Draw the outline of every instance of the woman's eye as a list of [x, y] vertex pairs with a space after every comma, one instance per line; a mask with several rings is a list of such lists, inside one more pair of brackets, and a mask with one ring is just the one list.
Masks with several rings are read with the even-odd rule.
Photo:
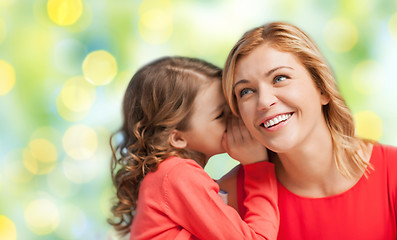
[[242, 97], [245, 95], [253, 92], [251, 89], [245, 88], [241, 90], [239, 96]]
[[287, 79], [287, 76], [283, 75], [279, 75], [274, 78], [274, 83], [277, 83], [286, 79]]

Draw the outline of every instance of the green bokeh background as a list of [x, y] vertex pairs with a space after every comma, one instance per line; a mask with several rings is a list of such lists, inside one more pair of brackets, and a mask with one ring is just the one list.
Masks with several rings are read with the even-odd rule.
[[[15, 75], [15, 83], [11, 89], [0, 96], [0, 239], [40, 239], [118, 239], [105, 220], [109, 216], [110, 200], [114, 193], [110, 182], [109, 165], [111, 154], [108, 142], [110, 134], [118, 129], [121, 123], [121, 101], [127, 83], [134, 72], [143, 65], [157, 58], [167, 55], [179, 55], [202, 58], [222, 67], [230, 49], [245, 31], [270, 21], [280, 20], [290, 22], [302, 28], [315, 40], [335, 72], [341, 90], [357, 121], [357, 135], [375, 139], [386, 144], [397, 145], [397, 106], [397, 0], [338, 0], [334, 1], [296, 0], [220, 0], [216, 1], [206, 0], [88, 0], [82, 1], [82, 13], [73, 24], [62, 26], [51, 19], [47, 0], [0, 0], [0, 64], [11, 66]], [[116, 60], [117, 74], [110, 77], [110, 82], [104, 85], [92, 85], [83, 70], [83, 63], [89, 54], [101, 50], [106, 51]], [[216, 180], [237, 163], [224, 154], [212, 158], [205, 170]], [[75, 77], [86, 83], [81, 91], [75, 88], [69, 103], [62, 103], [61, 93], [65, 88], [65, 83]], [[67, 13], [73, 12], [72, 4], [80, 1], [54, 0], [65, 12], [57, 12], [67, 19]], [[71, 104], [81, 110], [76, 112], [66, 108]], [[6, 88], [2, 83], [10, 81], [0, 79], [0, 88]], [[84, 98], [85, 91], [90, 92], [92, 98]], [[5, 78], [5, 72], [0, 72], [0, 77]], [[102, 66], [96, 66], [99, 72]]]

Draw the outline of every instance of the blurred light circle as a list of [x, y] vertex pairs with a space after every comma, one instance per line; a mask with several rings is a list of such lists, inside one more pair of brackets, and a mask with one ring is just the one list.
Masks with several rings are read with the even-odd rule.
[[74, 24], [80, 17], [82, 14], [83, 10], [83, 6], [81, 0], [48, 0], [47, 7], [48, 14], [51, 20], [56, 24], [61, 26], [65, 26]]
[[8, 63], [2, 60], [0, 60], [0, 96], [3, 95], [7, 94], [14, 86], [15, 84], [15, 75], [14, 68]]
[[30, 140], [41, 139], [45, 139], [51, 143], [53, 144], [56, 149], [57, 152], [59, 152], [63, 151], [61, 139], [62, 139], [62, 135], [56, 128], [49, 126], [44, 126], [35, 130], [31, 136]]
[[105, 85], [111, 82], [117, 73], [117, 64], [115, 58], [111, 54], [106, 51], [102, 50], [98, 50], [90, 53], [86, 57], [83, 62], [82, 68], [84, 76], [90, 83], [97, 86], [100, 85]]
[[83, 112], [74, 111], [67, 107], [63, 101], [61, 95], [57, 95], [59, 96], [56, 99], [56, 106], [58, 114], [64, 119], [71, 122], [79, 121], [83, 119], [87, 116], [88, 112], [89, 111], [81, 111]]
[[6, 36], [6, 25], [3, 19], [1, 17], [0, 20], [0, 45], [5, 38]]
[[87, 52], [86, 47], [81, 42], [76, 39], [64, 39], [58, 42], [57, 42], [52, 53], [54, 61], [55, 67], [62, 72], [68, 74], [78, 74], [81, 70], [81, 63], [84, 59]]
[[87, 217], [85, 213], [78, 207], [71, 204], [66, 205], [60, 208], [60, 215], [61, 217], [59, 225], [55, 231], [56, 234], [63, 239], [83, 239], [83, 235], [87, 230]]
[[47, 174], [53, 170], [56, 165], [58, 156], [57, 151], [55, 147], [52, 143], [45, 139], [34, 139], [29, 143], [29, 147], [23, 151], [23, 162], [25, 166], [31, 173], [36, 174]]
[[388, 25], [389, 31], [394, 40], [397, 41], [397, 12], [393, 14], [390, 19]]
[[59, 214], [57, 206], [51, 201], [47, 199], [39, 199], [34, 201], [29, 204], [25, 211], [25, 219], [28, 226], [32, 231], [38, 235], [46, 235], [51, 233], [55, 230], [58, 225], [59, 221]]
[[367, 95], [372, 95], [378, 92], [381, 88], [383, 84], [386, 75], [381, 65], [374, 61], [370, 60], [366, 60], [361, 62], [355, 66], [352, 72], [352, 81], [354, 88], [362, 94]]
[[45, 139], [34, 139], [36, 140], [32, 140], [29, 144], [29, 146], [34, 157], [38, 159], [39, 161], [44, 162], [55, 162], [57, 159], [57, 155], [58, 157], [57, 151], [55, 147], [52, 143]]
[[66, 158], [62, 161], [62, 165], [64, 173], [67, 179], [68, 179], [72, 182], [78, 184], [86, 183], [94, 179], [94, 177], [98, 174], [100, 165], [94, 158], [85, 159], [84, 161], [76, 161], [72, 159]]
[[381, 137], [383, 133], [382, 128], [382, 120], [378, 115], [371, 111], [364, 111], [354, 114], [355, 123], [356, 127], [356, 135], [360, 137], [374, 140], [378, 141]]
[[17, 239], [17, 235], [16, 228], [14, 222], [5, 216], [1, 215], [0, 216], [0, 239], [9, 240], [15, 240]]
[[147, 42], [151, 44], [160, 44], [166, 42], [171, 37], [173, 29], [172, 20], [172, 15], [162, 9], [152, 9], [142, 13], [139, 22], [139, 32], [142, 38]]
[[56, 100], [56, 104], [57, 110], [60, 116], [66, 120], [71, 121], [78, 121], [84, 119], [88, 113], [96, 99], [96, 91], [94, 86], [86, 81], [86, 79], [78, 76], [79, 77], [74, 77], [66, 81], [58, 96]]
[[[96, 8], [97, 10], [97, 6], [96, 4], [92, 4], [94, 5], [94, 9], [93, 11], [92, 7], [89, 5], [93, 3], [92, 2], [86, 1], [82, 1], [83, 7], [83, 13], [76, 23], [77, 24], [70, 25], [65, 27], [69, 32], [74, 33], [83, 32], [87, 30], [89, 28], [93, 21], [94, 16], [92, 15], [94, 14], [93, 12]], [[85, 52], [84, 56], [86, 54]], [[82, 62], [80, 61], [79, 61], [80, 63]]]
[[91, 157], [97, 149], [98, 142], [96, 133], [93, 129], [88, 127], [84, 125], [75, 125], [69, 128], [65, 133], [63, 140], [63, 145], [66, 153], [71, 157], [76, 160], [87, 159]]
[[324, 29], [324, 39], [326, 44], [331, 50], [335, 52], [340, 53], [346, 52], [352, 49], [356, 44], [358, 40], [358, 31], [356, 27], [353, 23], [346, 19], [340, 18], [336, 18], [327, 23]]
[[155, 9], [165, 10], [167, 12], [172, 13], [173, 9], [173, 6], [170, 0], [142, 0], [139, 6], [139, 15], [143, 16], [142, 15], [146, 12]]
[[95, 87], [90, 84], [82, 77], [75, 77], [68, 80], [64, 85], [60, 93], [60, 96], [65, 106], [74, 112], [87, 112], [91, 107], [95, 100], [96, 96], [95, 91]]

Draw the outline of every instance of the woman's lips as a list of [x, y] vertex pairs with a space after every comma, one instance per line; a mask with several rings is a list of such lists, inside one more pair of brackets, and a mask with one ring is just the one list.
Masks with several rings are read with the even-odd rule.
[[268, 129], [278, 125], [279, 124], [287, 121], [293, 114], [293, 112], [289, 113], [287, 113], [279, 114], [270, 118], [267, 119], [260, 123], [260, 126]]

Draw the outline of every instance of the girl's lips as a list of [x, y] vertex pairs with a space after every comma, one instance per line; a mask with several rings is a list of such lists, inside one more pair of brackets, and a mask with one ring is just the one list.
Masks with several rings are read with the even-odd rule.
[[267, 118], [260, 123], [260, 126], [265, 128], [268, 129], [272, 128], [278, 125], [287, 121], [293, 114], [293, 112], [288, 112], [290, 113], [284, 113], [275, 115], [271, 117]]

